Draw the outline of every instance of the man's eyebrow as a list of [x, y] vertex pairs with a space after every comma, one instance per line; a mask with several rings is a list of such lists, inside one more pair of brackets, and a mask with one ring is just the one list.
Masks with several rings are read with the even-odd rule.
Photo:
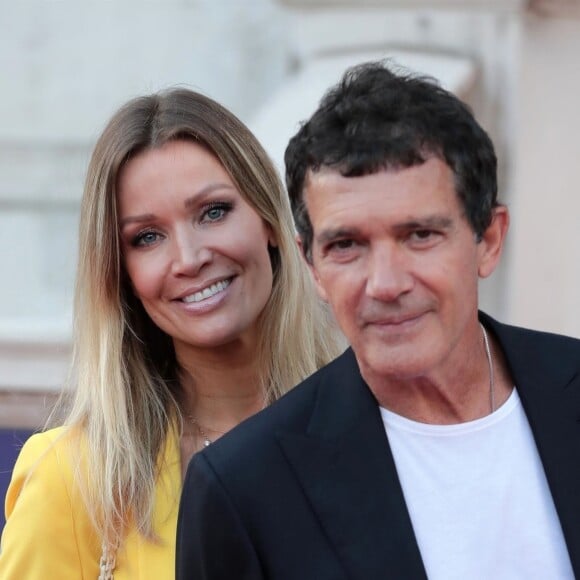
[[359, 230], [356, 228], [335, 228], [331, 229], [324, 230], [316, 237], [316, 241], [321, 245], [323, 245], [338, 239], [348, 238], [355, 237], [359, 234]]
[[[454, 220], [446, 216], [428, 216], [424, 218], [413, 218], [395, 225], [391, 226], [395, 231], [402, 230], [404, 231], [416, 229], [428, 229], [432, 228], [445, 230], [453, 228]], [[316, 237], [316, 241], [320, 244], [324, 244], [338, 239], [345, 238], [356, 237], [361, 234], [358, 228], [340, 228], [330, 228], [321, 232]]]
[[397, 224], [393, 226], [393, 230], [400, 230], [404, 231], [422, 229], [436, 229], [447, 230], [452, 228], [454, 221], [452, 218], [445, 216], [430, 216], [423, 218], [414, 218], [402, 223]]

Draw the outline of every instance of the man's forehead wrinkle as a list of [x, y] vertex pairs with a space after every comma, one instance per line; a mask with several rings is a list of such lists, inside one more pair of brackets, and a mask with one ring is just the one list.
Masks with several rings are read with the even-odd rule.
[[310, 164], [307, 168], [304, 183], [308, 182], [308, 176], [323, 173], [337, 174], [343, 177], [361, 177], [378, 173], [382, 171], [398, 171], [420, 165], [433, 158], [437, 158], [446, 163], [446, 159], [438, 146], [424, 142], [420, 144], [415, 144], [409, 149], [393, 151], [389, 154], [383, 151], [376, 153], [370, 152], [365, 155], [361, 155], [361, 151], [352, 152], [344, 158], [337, 160], [329, 159]]
[[325, 181], [330, 178], [342, 177], [341, 173], [334, 168], [327, 166], [321, 166], [315, 169], [311, 168], [308, 169], [305, 176], [304, 186], [307, 187], [311, 186], [315, 181], [317, 182], [321, 180]]
[[419, 163], [408, 165], [399, 163], [395, 164], [390, 164], [386, 163], [377, 167], [375, 170], [358, 173], [349, 173], [346, 168], [342, 166], [322, 165], [315, 168], [310, 167], [306, 172], [304, 182], [304, 188], [312, 187], [314, 184], [321, 185], [326, 185], [329, 181], [333, 181], [347, 183], [352, 180], [355, 181], [360, 178], [369, 177], [374, 177], [384, 173], [395, 175], [423, 164], [423, 163], [432, 159], [438, 159], [437, 155], [430, 155]]

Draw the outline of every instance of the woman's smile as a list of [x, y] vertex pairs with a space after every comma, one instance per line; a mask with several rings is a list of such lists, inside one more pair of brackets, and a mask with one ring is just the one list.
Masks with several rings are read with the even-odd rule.
[[220, 281], [212, 283], [201, 290], [190, 293], [181, 299], [184, 303], [198, 303], [206, 300], [225, 290], [231, 283], [234, 278], [230, 277]]

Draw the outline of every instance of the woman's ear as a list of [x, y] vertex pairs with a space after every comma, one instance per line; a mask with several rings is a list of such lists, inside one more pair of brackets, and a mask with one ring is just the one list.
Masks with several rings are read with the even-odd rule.
[[478, 274], [480, 278], [485, 278], [491, 275], [497, 266], [499, 262], [503, 249], [506, 235], [509, 228], [509, 212], [506, 206], [499, 206], [493, 209], [492, 219], [490, 224], [483, 234], [478, 246]]
[[265, 222], [264, 223], [266, 230], [267, 238], [268, 242], [268, 246], [273, 248], [278, 247], [278, 241], [273, 229], [271, 225]]

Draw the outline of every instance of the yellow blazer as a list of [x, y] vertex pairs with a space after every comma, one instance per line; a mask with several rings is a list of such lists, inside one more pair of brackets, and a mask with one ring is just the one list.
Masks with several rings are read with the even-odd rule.
[[[99, 561], [101, 553], [101, 540], [94, 531], [74, 480], [75, 463], [71, 454], [71, 435], [62, 427], [32, 436], [24, 445], [17, 460], [6, 497], [6, 523], [0, 544], [0, 579], [5, 580], [33, 580], [42, 579], [77, 580], [81, 579], [96, 580], [99, 574]], [[156, 500], [154, 514], [154, 529], [159, 539], [158, 543], [146, 540], [134, 529], [130, 529], [124, 545], [118, 552], [114, 580], [170, 580], [174, 579], [175, 541], [181, 479], [179, 446], [175, 436], [169, 436], [165, 444], [163, 468], [156, 486]]]

